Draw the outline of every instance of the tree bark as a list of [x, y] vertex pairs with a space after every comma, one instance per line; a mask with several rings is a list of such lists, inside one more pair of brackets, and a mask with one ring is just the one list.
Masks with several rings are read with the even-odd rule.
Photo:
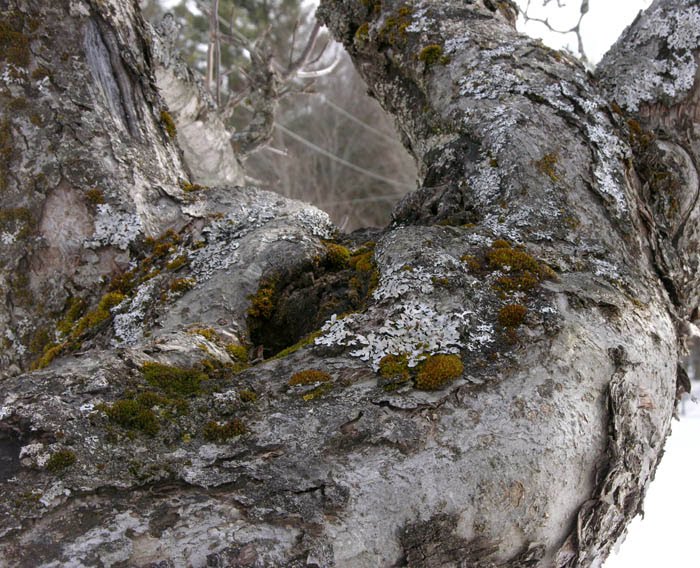
[[[695, 125], [698, 40], [699, 9], [683, 0], [659, 0], [629, 28], [592, 78], [577, 61], [516, 33], [511, 2], [322, 0], [318, 16], [345, 46], [375, 97], [393, 116], [420, 169], [420, 187], [397, 205], [391, 228], [339, 235], [322, 211], [255, 188], [197, 187], [177, 151], [168, 113], [157, 93], [149, 32], [132, 2], [73, 0], [53, 3], [3, 2], [4, 49], [2, 98], [5, 108], [0, 143], [8, 164], [2, 172], [3, 190], [12, 213], [1, 216], [6, 363], [17, 366], [0, 384], [1, 553], [18, 567], [76, 561], [86, 565], [582, 567], [600, 565], [641, 505], [671, 425], [685, 324], [697, 306], [697, 185]], [[658, 69], [663, 57], [664, 72], [638, 88], [634, 80], [646, 69]], [[26, 290], [45, 301], [20, 300]], [[53, 114], [33, 119], [47, 105]]]

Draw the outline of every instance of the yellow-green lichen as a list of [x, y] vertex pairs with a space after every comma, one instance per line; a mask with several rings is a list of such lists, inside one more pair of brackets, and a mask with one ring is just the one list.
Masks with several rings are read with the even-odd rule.
[[64, 449], [53, 453], [49, 458], [45, 466], [47, 470], [53, 473], [57, 473], [61, 472], [74, 464], [75, 464], [77, 458], [74, 452], [69, 450]]
[[240, 436], [246, 433], [247, 430], [243, 422], [239, 418], [234, 418], [233, 420], [223, 423], [224, 424], [215, 421], [211, 421], [206, 424], [203, 429], [202, 434], [206, 441], [221, 443], [233, 437]]
[[421, 364], [415, 382], [416, 389], [429, 391], [441, 389], [462, 375], [464, 368], [461, 358], [457, 355], [436, 354], [428, 357]]
[[308, 369], [296, 373], [292, 375], [288, 382], [288, 386], [306, 385], [331, 381], [331, 376], [326, 372], [314, 369]]
[[161, 123], [168, 135], [171, 139], [175, 139], [177, 134], [175, 122], [169, 112], [163, 110], [160, 114]]

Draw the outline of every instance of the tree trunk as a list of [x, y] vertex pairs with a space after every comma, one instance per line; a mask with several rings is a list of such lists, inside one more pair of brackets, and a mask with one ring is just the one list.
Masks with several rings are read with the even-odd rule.
[[3, 154], [2, 264], [6, 378], [0, 383], [0, 551], [11, 565], [256, 566], [576, 567], [600, 565], [641, 505], [671, 425], [685, 322], [696, 308], [698, 184], [695, 130], [700, 9], [683, 0], [659, 0], [626, 31], [593, 78], [576, 61], [514, 32], [510, 1], [322, 1], [319, 16], [345, 46], [375, 97], [394, 117], [420, 168], [421, 186], [396, 207], [391, 228], [339, 235], [321, 210], [253, 188], [201, 187], [191, 180], [176, 147], [173, 122], [156, 91], [150, 32], [131, 1], [75, 0], [54, 2], [2, 2], [3, 118], [0, 143]]

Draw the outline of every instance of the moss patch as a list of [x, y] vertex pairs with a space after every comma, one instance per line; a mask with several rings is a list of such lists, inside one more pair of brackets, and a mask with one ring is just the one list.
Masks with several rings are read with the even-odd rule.
[[263, 319], [265, 320], [270, 319], [275, 309], [276, 283], [272, 280], [263, 280], [260, 284], [258, 290], [255, 295], [249, 297], [251, 304], [248, 310], [248, 316], [254, 318]]
[[535, 162], [536, 167], [541, 173], [545, 174], [550, 178], [552, 182], [556, 182], [560, 179], [556, 171], [556, 166], [558, 161], [558, 157], [556, 153], [549, 153], [544, 155], [541, 159]]
[[187, 368], [181, 368], [158, 363], [148, 362], [143, 365], [141, 370], [144, 378], [150, 385], [156, 387], [169, 394], [184, 397], [197, 395], [202, 393], [201, 385], [202, 381], [208, 380], [208, 376], [204, 373], [195, 369]]
[[418, 59], [426, 64], [426, 66], [431, 66], [438, 63], [442, 65], [449, 63], [450, 59], [448, 56], [444, 55], [442, 46], [438, 44], [431, 44], [423, 48], [418, 55]]
[[464, 371], [464, 367], [461, 358], [457, 355], [451, 355], [438, 354], [427, 357], [421, 364], [415, 382], [415, 389], [430, 391], [442, 389], [454, 380], [460, 377]]
[[20, 68], [25, 68], [29, 66], [30, 62], [30, 37], [24, 31], [25, 17], [20, 11], [11, 11], [4, 14], [0, 19], [0, 58], [8, 63]]
[[169, 112], [163, 110], [160, 114], [161, 123], [168, 135], [171, 139], [175, 139], [177, 134], [175, 122]]
[[160, 426], [157, 416], [150, 406], [137, 399], [122, 399], [115, 402], [109, 407], [102, 408], [111, 421], [128, 430], [135, 430], [152, 436], [158, 433]]
[[326, 372], [314, 369], [308, 369], [296, 373], [289, 379], [288, 384], [289, 386], [308, 385], [323, 382], [331, 381], [331, 376]]
[[111, 318], [111, 309], [115, 307], [123, 301], [126, 297], [125, 295], [117, 292], [107, 292], [101, 299], [97, 306], [77, 321], [71, 332], [71, 338], [76, 339], [88, 331], [98, 326]]
[[413, 12], [413, 8], [409, 6], [405, 5], [399, 8], [396, 12], [386, 18], [382, 27], [379, 31], [379, 37], [382, 42], [389, 45], [401, 45], [405, 44], [407, 37], [407, 29], [411, 24]]
[[498, 314], [498, 323], [505, 328], [515, 328], [521, 325], [523, 322], [527, 313], [527, 308], [520, 304], [507, 304], [501, 308]]
[[212, 421], [209, 422], [204, 426], [202, 434], [206, 441], [222, 443], [231, 438], [245, 434], [247, 430], [243, 422], [239, 418], [234, 418], [233, 420], [223, 423]]
[[65, 450], [60, 450], [52, 454], [46, 463], [45, 468], [52, 473], [57, 473], [61, 472], [74, 464], [75, 464], [77, 458], [73, 451], [63, 449]]

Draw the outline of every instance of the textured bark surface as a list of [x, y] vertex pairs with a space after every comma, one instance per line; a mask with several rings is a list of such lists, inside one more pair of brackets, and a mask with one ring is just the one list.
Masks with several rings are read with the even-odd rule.
[[[13, 2], [2, 29], [28, 36], [26, 58], [4, 63], [3, 104], [9, 105], [24, 88], [28, 109], [4, 115], [2, 145], [13, 167], [3, 172], [9, 202], [45, 219], [20, 237], [17, 220], [3, 228], [2, 249], [8, 365], [34, 363], [37, 371], [20, 373], [19, 366], [0, 383], [0, 552], [8, 565], [253, 566], [579, 567], [600, 565], [637, 511], [660, 458], [674, 406], [682, 324], [696, 307], [695, 65], [699, 36], [685, 25], [698, 15], [689, 1], [659, 1], [623, 35], [594, 79], [575, 61], [516, 33], [509, 1], [322, 1], [319, 16], [345, 45], [375, 97], [393, 115], [421, 170], [421, 187], [396, 206], [392, 227], [340, 236], [322, 211], [255, 188], [199, 187], [186, 175], [155, 88], [150, 44], [161, 62], [166, 60], [129, 2], [66, 1], [47, 7], [43, 3]], [[16, 139], [32, 122], [30, 109], [43, 104], [33, 74], [43, 42], [52, 49], [41, 64], [70, 84], [46, 95], [55, 107], [67, 108], [84, 88], [81, 120], [109, 117], [109, 127], [94, 119], [87, 135], [54, 117], [66, 157], [45, 162], [67, 173], [71, 157], [89, 164], [41, 192], [20, 162], [40, 166], [34, 145], [17, 146]], [[627, 98], [638, 71], [664, 56], [667, 76], [691, 75], [670, 91], [656, 84]], [[43, 299], [64, 294], [45, 315], [34, 301], [21, 308], [11, 284], [40, 258], [31, 275]], [[63, 280], [54, 283], [47, 268], [57, 257], [49, 247], [70, 247], [77, 260], [61, 263]], [[194, 86], [174, 115], [185, 122], [205, 108]], [[107, 209], [84, 203], [94, 175], [102, 177]], [[46, 346], [28, 355], [25, 337], [48, 325]], [[178, 93], [187, 93], [180, 83], [162, 93], [175, 108]], [[32, 127], [51, 139], [54, 121]], [[123, 261], [87, 263], [86, 254]], [[70, 51], [71, 76], [59, 54]], [[69, 300], [81, 291], [85, 306]]]

